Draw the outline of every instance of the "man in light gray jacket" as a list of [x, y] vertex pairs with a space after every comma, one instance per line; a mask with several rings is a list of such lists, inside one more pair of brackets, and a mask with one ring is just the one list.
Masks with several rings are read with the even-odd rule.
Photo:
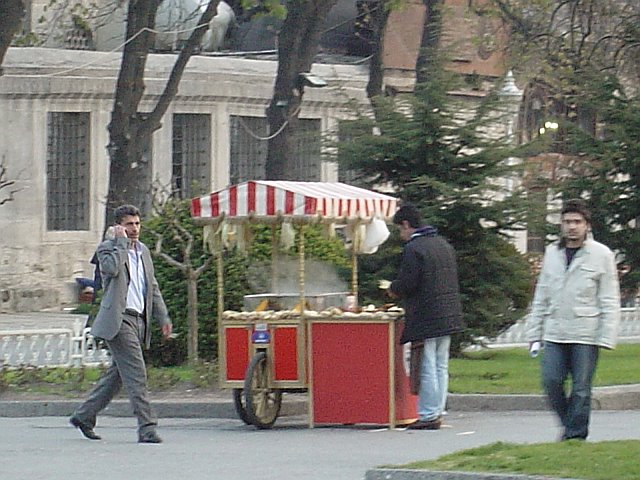
[[[616, 344], [620, 313], [619, 282], [614, 254], [604, 245], [593, 240], [590, 235], [591, 215], [584, 201], [575, 199], [566, 202], [561, 212], [561, 239], [546, 248], [541, 271], [536, 287], [532, 308], [527, 324], [527, 338], [531, 344], [541, 340], [544, 344], [544, 352], [541, 363], [542, 382], [551, 407], [559, 417], [564, 429], [562, 440], [587, 438], [590, 417], [592, 381], [600, 348], [613, 349]], [[572, 382], [570, 394], [565, 393], [564, 382], [570, 375]]]
[[122, 205], [115, 210], [114, 238], [105, 240], [97, 247], [97, 256], [104, 289], [104, 294], [91, 331], [94, 336], [105, 340], [112, 356], [112, 363], [87, 399], [74, 413], [69, 422], [79, 429], [85, 437], [95, 441], [101, 439], [94, 431], [97, 414], [106, 407], [123, 385], [138, 421], [138, 442], [143, 443], [161, 443], [156, 431], [157, 420], [147, 399], [146, 370], [142, 349], [150, 347], [152, 317], [160, 324], [164, 336], [169, 337], [172, 332], [172, 326], [154, 274], [154, 268], [149, 249], [139, 241], [140, 227], [140, 211], [133, 205]]

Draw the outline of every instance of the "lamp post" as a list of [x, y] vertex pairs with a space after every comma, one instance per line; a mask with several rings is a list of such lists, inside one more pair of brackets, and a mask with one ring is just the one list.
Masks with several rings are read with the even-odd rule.
[[499, 92], [499, 96], [504, 109], [505, 117], [505, 130], [509, 143], [513, 143], [517, 125], [519, 108], [522, 100], [523, 91], [518, 88], [512, 71], [510, 70], [505, 77], [503, 86]]

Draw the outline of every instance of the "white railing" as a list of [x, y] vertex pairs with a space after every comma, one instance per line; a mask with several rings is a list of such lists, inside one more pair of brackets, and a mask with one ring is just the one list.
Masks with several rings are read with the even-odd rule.
[[[629, 342], [640, 342], [640, 307], [626, 307], [621, 309], [621, 320], [619, 328], [618, 339], [620, 343]], [[525, 328], [526, 316], [496, 338], [488, 343], [501, 346], [516, 344], [526, 344], [527, 340], [525, 336]]]
[[[94, 366], [110, 364], [110, 355], [106, 346], [103, 342], [98, 342], [90, 333], [90, 328], [79, 321], [75, 321], [72, 328], [29, 329], [0, 331], [0, 367], [18, 367], [22, 366], [45, 367]], [[636, 307], [622, 308], [619, 336], [619, 342], [640, 342], [640, 308]], [[525, 318], [518, 322], [494, 340], [486, 342], [491, 345], [500, 347], [516, 345], [524, 345], [528, 342], [525, 337]]]
[[19, 367], [23, 366], [40, 367], [96, 366], [110, 364], [110, 354], [103, 342], [96, 342], [95, 338], [90, 334], [90, 328], [85, 328], [81, 322], [76, 321], [72, 328], [30, 329], [0, 331], [0, 366], [7, 367]]

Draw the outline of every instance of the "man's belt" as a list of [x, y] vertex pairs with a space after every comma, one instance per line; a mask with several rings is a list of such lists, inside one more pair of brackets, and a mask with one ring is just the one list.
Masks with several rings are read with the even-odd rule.
[[135, 317], [140, 318], [144, 318], [144, 314], [140, 313], [133, 309], [127, 308], [124, 310], [124, 314]]

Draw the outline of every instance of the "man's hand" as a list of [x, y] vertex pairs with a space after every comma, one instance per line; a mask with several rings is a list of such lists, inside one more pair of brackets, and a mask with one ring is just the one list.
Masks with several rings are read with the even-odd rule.
[[170, 322], [169, 324], [163, 325], [161, 328], [162, 334], [165, 339], [173, 338], [172, 337], [172, 325]]
[[529, 353], [532, 358], [533, 358], [537, 357], [543, 345], [542, 341], [540, 340], [536, 340], [538, 341], [530, 341], [529, 344]]
[[127, 237], [127, 235], [125, 227], [121, 225], [116, 225], [112, 228], [114, 228], [114, 236], [117, 238], [123, 237]]

